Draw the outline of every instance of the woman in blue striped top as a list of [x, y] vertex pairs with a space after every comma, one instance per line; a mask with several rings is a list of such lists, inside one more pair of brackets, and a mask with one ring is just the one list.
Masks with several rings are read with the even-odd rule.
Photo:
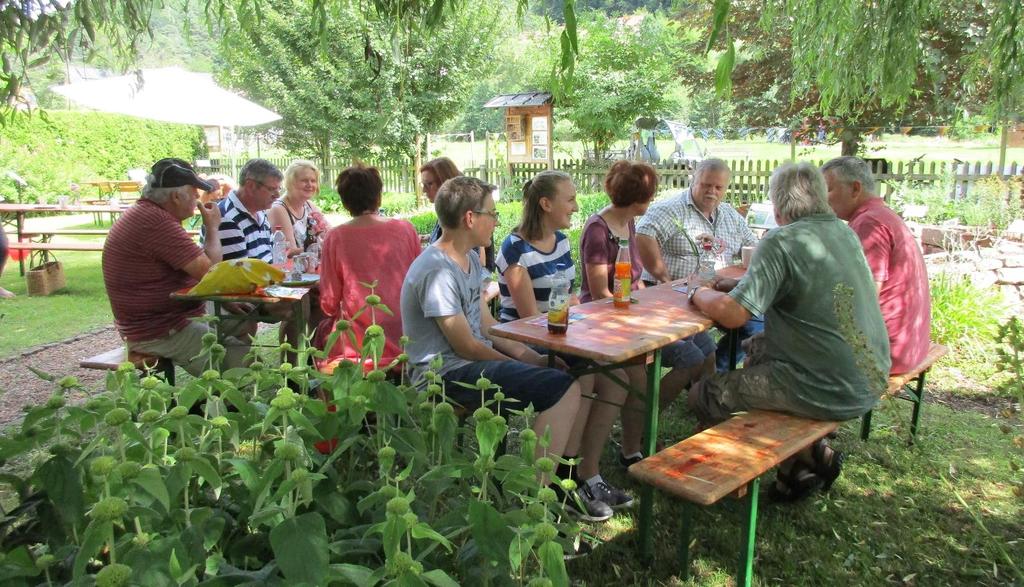
[[[555, 272], [562, 271], [568, 279], [575, 282], [576, 274], [570, 251], [570, 243], [562, 230], [570, 228], [573, 214], [579, 210], [576, 199], [576, 189], [569, 175], [560, 171], [543, 171], [524, 185], [522, 220], [502, 244], [496, 263], [498, 269], [501, 300], [500, 321], [509, 321], [546, 312], [550, 290]], [[582, 405], [563, 458], [575, 458], [577, 454], [584, 460], [570, 473], [579, 480], [577, 492], [592, 519], [610, 517], [612, 509], [628, 507], [634, 502], [631, 496], [606, 482], [599, 473], [599, 459], [612, 425], [589, 426], [588, 418], [592, 401], [585, 399]], [[619, 405], [623, 402], [622, 394], [612, 386], [598, 385], [597, 395], [607, 401], [606, 395], [613, 394]], [[579, 378], [583, 397], [588, 399], [595, 384], [592, 375]], [[569, 476], [569, 472], [562, 469], [557, 474], [562, 478]], [[574, 294], [570, 303], [579, 303]]]
[[[575, 284], [576, 274], [571, 255], [569, 240], [561, 230], [571, 227], [572, 214], [579, 210], [576, 200], [576, 189], [569, 175], [559, 171], [544, 171], [524, 185], [522, 221], [502, 243], [496, 263], [499, 274], [499, 287], [501, 299], [500, 321], [505, 322], [546, 312], [551, 285], [556, 272], [561, 271]], [[575, 296], [571, 303], [579, 303]]]

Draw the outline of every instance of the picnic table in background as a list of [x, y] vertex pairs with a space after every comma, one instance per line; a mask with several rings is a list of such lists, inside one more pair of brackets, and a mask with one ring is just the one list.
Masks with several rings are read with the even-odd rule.
[[[40, 253], [45, 257], [51, 250], [84, 250], [89, 251], [102, 249], [102, 243], [78, 243], [60, 244], [49, 242], [23, 242], [29, 233], [25, 228], [25, 220], [28, 215], [51, 215], [85, 213], [97, 215], [108, 213], [113, 217], [126, 211], [129, 206], [120, 204], [116, 205], [108, 204], [97, 205], [87, 204], [69, 204], [65, 205], [49, 204], [0, 203], [0, 229], [14, 228], [9, 246], [12, 251], [28, 251], [32, 254]], [[23, 257], [19, 259], [20, 274], [25, 275], [24, 261]], [[31, 234], [38, 235], [42, 233], [38, 231]]]
[[[30, 204], [0, 203], [0, 227], [10, 227], [14, 229], [14, 233], [9, 233], [9, 247], [11, 251], [28, 252], [30, 257], [40, 256], [43, 262], [48, 261], [52, 251], [102, 251], [103, 242], [52, 242], [53, 236], [105, 236], [110, 232], [107, 228], [89, 229], [71, 229], [29, 230], [24, 227], [27, 215], [50, 215], [88, 213], [95, 215], [110, 214], [113, 219], [130, 208], [131, 204], [126, 203], [110, 204]], [[19, 262], [21, 276], [25, 272], [23, 255], [13, 255]], [[199, 235], [199, 229], [187, 229], [188, 233], [194, 237]]]
[[134, 180], [91, 180], [83, 183], [97, 188], [99, 200], [87, 200], [87, 202], [93, 203], [99, 201], [107, 200], [114, 196], [123, 197], [130, 199], [137, 199], [142, 190], [142, 183]]
[[[258, 309], [282, 305], [291, 305], [297, 313], [296, 319], [301, 328], [297, 342], [299, 351], [305, 349], [308, 321], [310, 314], [310, 293], [319, 287], [318, 282], [303, 286], [272, 285], [249, 294], [228, 294], [194, 295], [189, 293], [191, 288], [186, 288], [171, 294], [171, 298], [176, 300], [209, 302], [213, 304], [213, 315], [222, 320], [256, 320], [262, 322], [278, 322], [281, 318], [279, 314], [258, 312]], [[256, 304], [257, 312], [241, 315], [228, 312], [223, 307], [230, 303]], [[216, 328], [218, 342], [224, 344], [223, 329]]]

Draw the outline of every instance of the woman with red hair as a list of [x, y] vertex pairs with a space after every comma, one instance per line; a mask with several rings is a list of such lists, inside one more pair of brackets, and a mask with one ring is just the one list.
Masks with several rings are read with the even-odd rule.
[[[346, 335], [340, 336], [329, 352], [329, 357], [318, 366], [322, 372], [332, 372], [340, 360], [347, 359], [370, 368], [375, 368], [373, 357], [364, 357], [362, 352], [365, 330], [375, 323], [383, 328], [384, 336], [378, 365], [385, 366], [400, 353], [399, 341], [402, 331], [399, 300], [402, 283], [409, 267], [421, 251], [414, 226], [405, 220], [387, 218], [379, 214], [383, 185], [377, 168], [357, 165], [341, 171], [335, 183], [344, 208], [353, 216], [351, 221], [329, 230], [323, 244], [320, 287], [320, 305], [325, 317], [320, 323], [316, 340], [318, 348], [322, 348], [340, 320], [350, 320], [360, 348], [353, 347]], [[379, 303], [387, 307], [390, 313], [380, 310], [379, 306], [369, 307], [366, 298], [371, 294], [379, 296]], [[375, 284], [372, 290], [366, 284]]]

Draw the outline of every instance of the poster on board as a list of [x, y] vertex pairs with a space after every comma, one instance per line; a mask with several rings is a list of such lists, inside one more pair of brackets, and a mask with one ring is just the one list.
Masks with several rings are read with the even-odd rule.
[[513, 156], [526, 156], [526, 142], [510, 142], [510, 154]]
[[541, 146], [548, 144], [548, 135], [546, 131], [537, 131], [535, 130], [532, 134], [532, 144], [536, 146], [538, 145]]
[[532, 153], [532, 158], [536, 160], [547, 160], [548, 156], [548, 150], [546, 146], [534, 146]]
[[531, 117], [531, 126], [533, 131], [548, 131], [548, 122], [546, 117]]

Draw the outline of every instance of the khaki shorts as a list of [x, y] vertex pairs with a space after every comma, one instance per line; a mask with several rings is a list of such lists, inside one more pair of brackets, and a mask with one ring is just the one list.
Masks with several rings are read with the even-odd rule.
[[[165, 337], [148, 341], [127, 343], [129, 350], [171, 359], [177, 365], [182, 367], [190, 374], [197, 377], [208, 368], [208, 355], [199, 356], [202, 349], [202, 337], [213, 330], [208, 324], [201, 322], [191, 322], [181, 330], [172, 331]], [[244, 358], [249, 350], [249, 344], [229, 335], [225, 339], [226, 354], [221, 364], [221, 370], [244, 366]]]
[[699, 421], [706, 426], [728, 420], [734, 413], [756, 409], [779, 411], [806, 416], [807, 405], [794, 400], [791, 393], [774, 385], [771, 375], [773, 364], [765, 359], [765, 344], [763, 333], [759, 333], [743, 342], [747, 354], [743, 368], [720, 374], [714, 374], [701, 380], [693, 386], [690, 396], [690, 405]]

